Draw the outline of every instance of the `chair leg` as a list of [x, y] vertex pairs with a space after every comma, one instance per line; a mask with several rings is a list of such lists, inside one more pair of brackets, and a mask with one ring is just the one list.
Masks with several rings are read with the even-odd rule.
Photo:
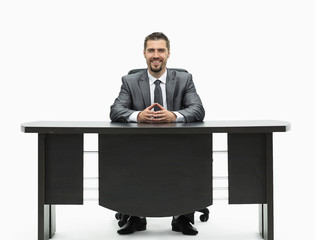
[[118, 212], [118, 213], [115, 214], [115, 217], [118, 221], [119, 219], [118, 223], [119, 227], [121, 227], [125, 225], [130, 216], [130, 215], [123, 214]]
[[197, 212], [199, 212], [204, 213], [200, 215], [200, 221], [203, 222], [207, 222], [209, 218], [209, 212], [208, 208], [204, 208], [206, 209], [197, 210]]
[[[119, 227], [122, 227], [126, 223], [130, 216], [130, 215], [119, 213], [121, 212], [117, 212], [115, 215], [115, 217], [118, 221], [119, 219], [118, 223]], [[201, 212], [202, 213], [199, 218], [200, 218], [201, 223], [202, 222], [207, 222], [209, 218], [209, 213], [211, 212], [207, 209], [209, 208], [203, 208], [205, 209], [197, 210], [197, 212]]]

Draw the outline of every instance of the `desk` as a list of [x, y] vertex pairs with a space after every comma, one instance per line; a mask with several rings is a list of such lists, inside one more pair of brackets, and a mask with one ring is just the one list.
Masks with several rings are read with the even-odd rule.
[[[97, 122], [32, 122], [22, 124], [22, 131], [26, 133], [38, 133], [38, 240], [47, 240], [55, 234], [55, 204], [83, 204], [83, 133], [95, 133], [99, 135], [99, 204], [103, 206], [114, 210], [141, 216], [170, 216], [195, 210], [212, 205], [212, 133], [228, 133], [228, 162], [229, 204], [259, 204], [259, 229], [263, 238], [267, 240], [273, 240], [274, 234], [273, 211], [273, 155], [272, 136], [273, 132], [284, 132], [290, 130], [289, 122], [265, 120], [266, 121], [210, 121], [190, 123], [148, 124]], [[151, 140], [167, 149], [163, 153], [163, 158], [157, 157], [156, 148]], [[131, 178], [138, 190], [130, 191], [122, 186]], [[138, 153], [145, 149], [145, 153], [153, 156], [145, 160]]]

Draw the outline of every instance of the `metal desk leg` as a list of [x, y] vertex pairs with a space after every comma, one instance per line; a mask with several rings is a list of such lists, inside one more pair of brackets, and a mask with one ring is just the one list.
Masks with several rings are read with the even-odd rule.
[[264, 239], [267, 240], [273, 240], [274, 238], [274, 213], [273, 200], [274, 202], [273, 195], [273, 148], [272, 133], [268, 133], [267, 135], [266, 133], [266, 147], [267, 169], [267, 204], [264, 204], [263, 210], [264, 218]]
[[49, 205], [50, 214], [48, 215], [50, 215], [49, 224], [49, 236], [51, 239], [54, 235], [56, 231], [56, 212], [55, 205]]
[[49, 205], [45, 204], [45, 138], [46, 138], [45, 134], [39, 134], [38, 139], [38, 240], [48, 240], [49, 238], [50, 226], [50, 209]]
[[264, 220], [263, 215], [264, 217], [263, 210], [263, 206], [264, 206], [263, 204], [259, 204], [259, 210], [258, 208], [259, 212], [259, 231], [262, 238], [264, 238]]
[[266, 157], [267, 185], [267, 202], [268, 203], [259, 205], [259, 228], [261, 236], [266, 240], [274, 240], [274, 218], [273, 195], [273, 148], [272, 133], [267, 133], [266, 136]]

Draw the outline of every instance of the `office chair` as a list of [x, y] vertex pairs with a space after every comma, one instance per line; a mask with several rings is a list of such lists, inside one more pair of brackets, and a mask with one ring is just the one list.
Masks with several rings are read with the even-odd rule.
[[[118, 222], [119, 227], [122, 227], [127, 221], [130, 216], [130, 215], [125, 214], [118, 212], [115, 214], [115, 218], [119, 221]], [[200, 212], [202, 213], [199, 218], [201, 222], [207, 222], [209, 218], [209, 212], [208, 208], [203, 208], [205, 209], [197, 210], [196, 211], [196, 212]], [[146, 68], [142, 68], [138, 69], [133, 69], [128, 72], [128, 75], [136, 73], [142, 71], [146, 70]], [[187, 72], [188, 74], [188, 71], [184, 69], [178, 68], [170, 68], [168, 69], [175, 70], [181, 72]]]

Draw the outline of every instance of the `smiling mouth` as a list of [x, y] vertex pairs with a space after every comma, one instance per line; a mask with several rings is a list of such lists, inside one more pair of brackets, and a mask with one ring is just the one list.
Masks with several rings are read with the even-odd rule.
[[154, 65], [158, 65], [162, 63], [163, 62], [159, 60], [155, 60], [150, 62]]

